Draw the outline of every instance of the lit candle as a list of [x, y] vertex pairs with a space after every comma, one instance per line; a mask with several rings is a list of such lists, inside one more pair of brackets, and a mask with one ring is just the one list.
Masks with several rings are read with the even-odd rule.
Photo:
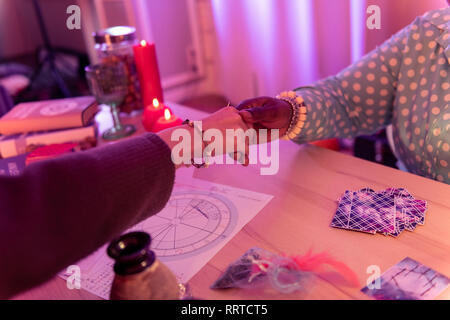
[[152, 131], [153, 126], [156, 121], [157, 120], [161, 117], [164, 116], [164, 110], [168, 108], [156, 98], [154, 98], [151, 105], [149, 105], [144, 109], [143, 116], [142, 120], [144, 128], [148, 131]]
[[164, 111], [164, 116], [161, 117], [154, 123], [152, 131], [154, 132], [158, 132], [168, 128], [174, 127], [182, 124], [182, 120], [173, 114], [172, 114], [168, 108], [167, 107]]
[[164, 101], [162, 88], [160, 79], [160, 75], [157, 60], [155, 44], [146, 42], [144, 39], [138, 44], [133, 47], [133, 51], [141, 89], [142, 100], [144, 106], [150, 105], [155, 98], [162, 102]]

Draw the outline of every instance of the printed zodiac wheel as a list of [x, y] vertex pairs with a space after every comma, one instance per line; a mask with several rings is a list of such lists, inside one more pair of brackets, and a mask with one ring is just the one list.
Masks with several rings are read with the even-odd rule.
[[151, 249], [156, 253], [157, 257], [167, 260], [178, 259], [193, 255], [208, 249], [227, 238], [235, 227], [237, 220], [237, 211], [233, 204], [227, 199], [217, 194], [196, 192], [187, 192], [185, 193], [174, 193], [166, 206], [161, 212], [145, 221], [138, 226], [150, 234], [152, 238]]

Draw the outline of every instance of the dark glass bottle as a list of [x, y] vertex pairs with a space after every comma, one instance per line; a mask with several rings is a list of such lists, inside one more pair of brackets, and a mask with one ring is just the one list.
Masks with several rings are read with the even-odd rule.
[[144, 232], [131, 232], [120, 237], [112, 241], [108, 247], [107, 252], [109, 256], [115, 260], [114, 269], [115, 275], [111, 290], [110, 299], [113, 300], [175, 300], [180, 298], [180, 289], [174, 274], [162, 263], [156, 258], [154, 252], [150, 250], [151, 236]]

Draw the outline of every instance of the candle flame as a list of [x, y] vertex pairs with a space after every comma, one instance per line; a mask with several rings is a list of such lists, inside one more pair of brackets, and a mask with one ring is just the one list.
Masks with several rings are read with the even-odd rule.
[[165, 120], [170, 120], [171, 116], [171, 114], [170, 110], [166, 108], [164, 111], [164, 116]]
[[158, 108], [160, 104], [159, 103], [158, 99], [156, 98], [154, 98], [152, 103], [153, 105], [153, 107]]
[[147, 47], [147, 42], [145, 40], [141, 40], [140, 42], [141, 46], [145, 47], [146, 45]]

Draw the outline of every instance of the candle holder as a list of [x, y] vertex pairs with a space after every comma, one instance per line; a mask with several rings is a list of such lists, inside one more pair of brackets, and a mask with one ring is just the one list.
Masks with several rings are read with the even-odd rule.
[[128, 80], [124, 64], [120, 62], [110, 62], [88, 66], [85, 68], [86, 76], [90, 89], [92, 93], [100, 104], [105, 104], [109, 105], [111, 110], [114, 126], [103, 133], [103, 138], [106, 140], [115, 140], [129, 136], [135, 132], [136, 128], [132, 125], [122, 125], [119, 118], [119, 111], [118, 107], [123, 101], [128, 91]]
[[157, 119], [155, 123], [153, 124], [152, 131], [156, 133], [163, 130], [181, 125], [183, 121], [179, 118], [170, 112], [170, 109], [166, 108], [164, 110], [164, 116], [161, 117]]
[[158, 99], [154, 98], [152, 102], [152, 105], [146, 106], [143, 112], [142, 121], [143, 125], [146, 130], [147, 131], [151, 132], [153, 130], [153, 126], [156, 121], [161, 117], [164, 116], [164, 111], [166, 107], [163, 103], [159, 103]]

